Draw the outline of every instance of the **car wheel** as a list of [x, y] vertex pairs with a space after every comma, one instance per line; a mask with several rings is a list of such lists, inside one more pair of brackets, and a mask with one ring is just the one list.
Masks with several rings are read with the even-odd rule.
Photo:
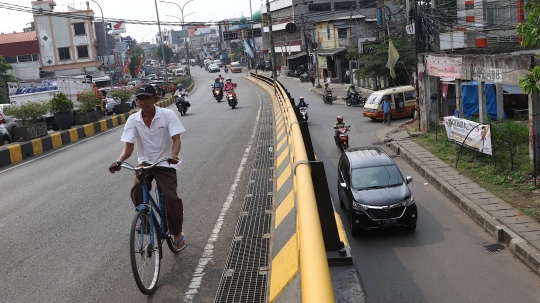
[[414, 232], [416, 228], [416, 223], [412, 225], [410, 225], [405, 227], [405, 230], [409, 232]]
[[377, 119], [373, 117], [369, 117], [372, 119], [370, 120], [375, 120]]
[[5, 136], [4, 135], [0, 141], [0, 146], [6, 145], [10, 143], [11, 143], [11, 141], [9, 137]]
[[339, 199], [340, 207], [341, 209], [345, 209], [345, 206], [343, 201], [340, 197]]
[[359, 227], [356, 226], [353, 221], [353, 217], [351, 213], [349, 211], [349, 224], [352, 237], [360, 235], [360, 231]]

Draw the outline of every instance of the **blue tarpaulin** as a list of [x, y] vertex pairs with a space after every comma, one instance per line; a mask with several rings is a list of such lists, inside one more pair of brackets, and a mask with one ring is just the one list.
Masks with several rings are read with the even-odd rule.
[[[479, 109], [478, 85], [477, 81], [473, 81], [466, 84], [464, 83], [462, 86], [462, 94], [464, 117], [470, 119], [474, 115], [479, 115]], [[495, 121], [497, 118], [497, 109], [496, 94], [492, 84], [488, 82], [485, 83], [486, 104], [486, 108], [488, 116]], [[458, 116], [457, 108], [454, 113], [454, 116]], [[507, 118], [505, 113], [504, 118], [505, 120]]]

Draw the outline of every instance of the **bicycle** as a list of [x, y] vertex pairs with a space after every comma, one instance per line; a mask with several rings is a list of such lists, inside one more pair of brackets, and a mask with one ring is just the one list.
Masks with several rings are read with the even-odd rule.
[[135, 280], [138, 287], [141, 292], [146, 295], [150, 295], [154, 292], [158, 282], [162, 255], [162, 247], [163, 241], [167, 241], [168, 246], [171, 251], [176, 254], [184, 248], [176, 249], [174, 242], [174, 236], [169, 233], [168, 226], [166, 208], [164, 207], [162, 191], [156, 183], [157, 204], [148, 188], [151, 184], [144, 175], [158, 164], [166, 161], [170, 163], [175, 160], [171, 158], [165, 158], [157, 161], [149, 166], [136, 168], [128, 163], [117, 162], [118, 166], [130, 170], [135, 171], [138, 179], [142, 185], [143, 195], [143, 203], [136, 207], [137, 212], [133, 220], [130, 232], [130, 256], [132, 269]]

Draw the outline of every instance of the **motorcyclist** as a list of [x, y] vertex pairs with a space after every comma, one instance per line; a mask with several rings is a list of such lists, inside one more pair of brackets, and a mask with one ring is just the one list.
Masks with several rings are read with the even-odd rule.
[[217, 77], [216, 76], [215, 81], [212, 85], [212, 88], [218, 88], [222, 89], [223, 87], [223, 83], [221, 82], [219, 77]]
[[343, 116], [339, 115], [337, 117], [337, 121], [334, 125], [334, 129], [335, 133], [334, 138], [337, 143], [338, 135], [339, 137], [338, 130], [341, 128], [347, 128], [347, 130], [349, 130], [348, 126], [344, 123], [343, 118]]
[[175, 97], [180, 96], [185, 96], [189, 95], [189, 92], [186, 90], [184, 88], [182, 84], [178, 84], [177, 89], [174, 94]]
[[234, 90], [237, 86], [237, 84], [232, 82], [232, 79], [229, 77], [227, 77], [226, 82], [223, 87], [224, 91], [229, 92], [227, 91], [232, 91], [234, 97], [236, 101], [237, 104], [238, 102], [238, 100], [236, 94]]
[[[303, 107], [307, 109], [307, 105], [308, 106], [306, 102], [304, 101], [304, 97], [300, 97], [299, 100], [298, 107], [301, 108]], [[306, 112], [306, 119], [308, 119], [307, 110]]]
[[346, 92], [347, 94], [347, 98], [352, 101], [353, 101], [353, 97], [357, 92], [356, 88], [354, 84], [349, 84]]
[[221, 83], [223, 83], [224, 79], [221, 75], [220, 73], [218, 77]]

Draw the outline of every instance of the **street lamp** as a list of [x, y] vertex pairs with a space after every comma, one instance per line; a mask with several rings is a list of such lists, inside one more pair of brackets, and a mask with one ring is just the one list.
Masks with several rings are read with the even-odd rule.
[[108, 50], [107, 37], [107, 33], [105, 25], [104, 17], [102, 9], [98, 2], [94, 1], [96, 0], [90, 0], [93, 2], [97, 4], [101, 12], [102, 18], [102, 23], [104, 35], [104, 37], [106, 52], [108, 67], [109, 76], [110, 80], [110, 86], [113, 87], [112, 78], [113, 78], [111, 73], [110, 64], [110, 58]]
[[173, 4], [177, 6], [181, 11], [182, 17], [182, 29], [183, 31], [184, 10], [185, 6], [189, 3], [195, 0], [190, 0], [183, 4], [185, 5], [182, 6], [178, 5], [179, 4], [173, 2], [160, 0], [160, 2], [165, 3]]

